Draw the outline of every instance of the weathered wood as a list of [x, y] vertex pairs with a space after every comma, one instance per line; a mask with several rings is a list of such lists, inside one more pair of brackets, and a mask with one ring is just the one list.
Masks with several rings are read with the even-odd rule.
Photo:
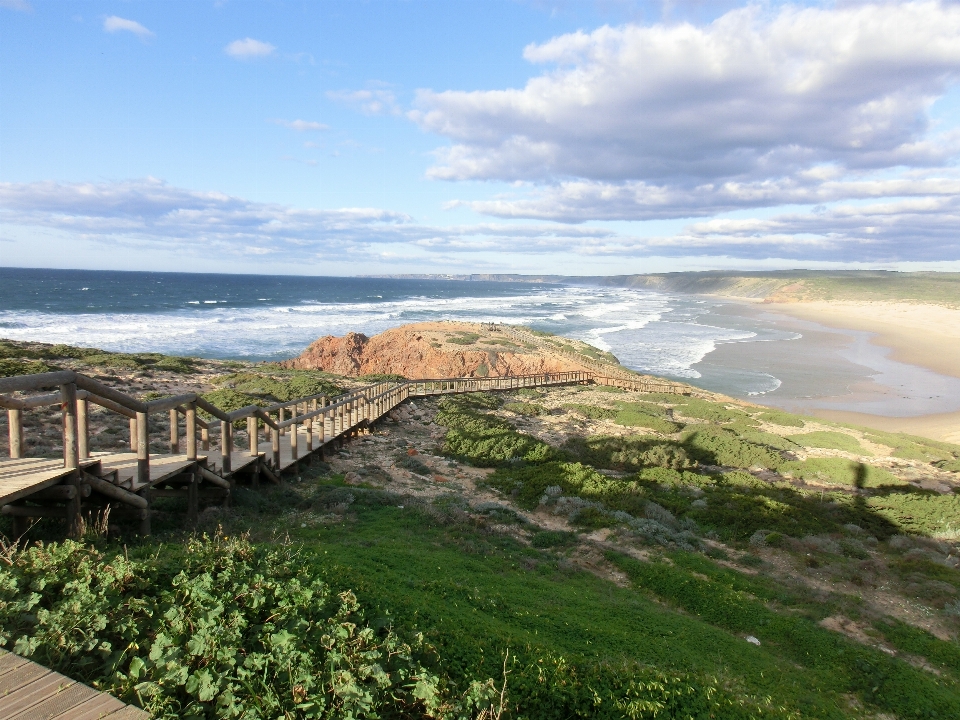
[[82, 482], [90, 486], [91, 489], [111, 499], [139, 509], [146, 509], [149, 505], [148, 499], [137, 494], [128, 491], [116, 486], [109, 482], [98, 477], [84, 473]]
[[8, 420], [9, 454], [10, 458], [18, 459], [23, 457], [23, 422], [22, 409], [18, 408], [10, 408], [7, 410]]
[[89, 458], [89, 425], [88, 420], [89, 402], [86, 396], [88, 394], [84, 392], [84, 397], [77, 399], [78, 450], [79, 459], [85, 459]]
[[81, 374], [76, 374], [76, 382], [77, 386], [89, 392], [114, 402], [136, 412], [148, 412], [148, 406], [144, 403]]
[[197, 397], [196, 393], [188, 393], [180, 395], [157, 399], [146, 403], [147, 412], [154, 413], [162, 412], [175, 409], [187, 403], [195, 401]]
[[149, 459], [149, 415], [145, 412], [138, 412], [136, 421], [137, 435], [136, 453], [137, 455], [137, 481], [138, 485], [148, 485], [150, 482]]
[[20, 391], [38, 390], [48, 388], [54, 388], [64, 384], [76, 382], [77, 374], [73, 371], [57, 371], [52, 372], [19, 376], [0, 378], [0, 394], [10, 393]]
[[58, 501], [73, 500], [79, 494], [83, 497], [88, 497], [90, 493], [88, 485], [79, 485], [79, 491], [77, 486], [68, 484], [62, 484], [41, 489], [29, 495], [26, 499], [33, 501]]
[[230, 483], [226, 480], [215, 473], [206, 468], [201, 465], [197, 465], [197, 472], [206, 480], [219, 487], [226, 489], [230, 489]]
[[137, 425], [136, 414], [129, 420], [130, 440], [130, 446], [131, 452], [137, 452]]
[[196, 406], [193, 402], [186, 404], [185, 409], [186, 441], [186, 452], [188, 460], [197, 460], [197, 441]]
[[[78, 440], [77, 402], [77, 387], [75, 383], [69, 382], [60, 386], [63, 435], [64, 468], [68, 470], [77, 470], [80, 466], [80, 460]], [[78, 537], [80, 532], [80, 498], [75, 496], [66, 503], [66, 513], [69, 537]], [[76, 485], [79, 481], [78, 473], [73, 473], [64, 481], [69, 484]]]
[[60, 404], [61, 400], [61, 396], [59, 392], [25, 398], [21, 402], [22, 409], [32, 409]]
[[284, 424], [285, 414], [285, 407], [279, 407], [277, 411], [278, 413], [278, 425], [280, 429], [280, 436], [284, 435], [286, 432], [286, 425]]
[[271, 480], [275, 484], [281, 484], [281, 480], [279, 476], [264, 463], [259, 466], [259, 470]]
[[88, 391], [82, 391], [88, 401], [110, 410], [131, 419], [135, 419], [136, 415], [135, 411], [131, 409]]
[[247, 423], [248, 443], [250, 456], [254, 456], [259, 454], [258, 443], [258, 422], [256, 417], [247, 417]]
[[280, 468], [280, 432], [279, 428], [271, 428], [271, 452], [273, 468], [278, 472]]
[[232, 436], [233, 427], [232, 422], [224, 421], [221, 424], [221, 461], [222, 469], [224, 474], [229, 474], [231, 470]]
[[201, 428], [201, 448], [204, 452], [209, 450], [209, 426]]
[[178, 416], [177, 408], [171, 408], [169, 411], [169, 445], [171, 454], [179, 454], [179, 439]]

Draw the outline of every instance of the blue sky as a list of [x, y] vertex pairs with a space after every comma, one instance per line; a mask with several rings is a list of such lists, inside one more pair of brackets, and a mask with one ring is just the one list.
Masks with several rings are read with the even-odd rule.
[[960, 270], [960, 2], [825, 2], [813, 3], [464, 1], [460, 2], [181, 2], [0, 0], [0, 261], [2, 265], [349, 275], [394, 272], [502, 272], [596, 274], [715, 268], [860, 267]]

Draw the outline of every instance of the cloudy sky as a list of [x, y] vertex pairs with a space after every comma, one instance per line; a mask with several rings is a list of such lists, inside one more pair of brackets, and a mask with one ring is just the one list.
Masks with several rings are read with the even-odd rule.
[[0, 265], [347, 275], [392, 272], [531, 272], [599, 274], [711, 268], [856, 267], [960, 270], [960, 2], [779, 2], [564, 0], [241, 2], [230, 0], [177, 2], [0, 0]]

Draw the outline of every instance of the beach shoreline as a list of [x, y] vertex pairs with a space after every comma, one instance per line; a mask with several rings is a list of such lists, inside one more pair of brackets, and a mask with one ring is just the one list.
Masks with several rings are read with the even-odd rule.
[[[888, 350], [887, 356], [890, 360], [951, 378], [960, 378], [960, 310], [935, 305], [877, 301], [825, 301], [778, 303], [747, 301], [746, 305], [759, 311], [772, 313], [833, 329], [852, 338], [859, 333], [870, 333], [869, 344], [877, 348]], [[877, 412], [862, 412], [852, 409], [855, 397], [888, 398], [892, 403], [897, 398], [897, 389], [865, 378], [859, 382], [852, 382], [849, 387], [847, 407], [817, 407], [815, 402], [783, 402], [774, 396], [755, 398], [757, 403], [786, 405], [810, 415], [834, 422], [864, 426], [890, 432], [902, 432], [948, 442], [960, 442], [960, 411], [928, 413], [902, 416]], [[815, 333], [807, 332], [804, 337], [816, 346], [824, 346], [824, 339], [814, 337]], [[837, 398], [838, 394], [825, 388], [818, 401]], [[721, 346], [718, 350], [732, 353], [748, 349]]]

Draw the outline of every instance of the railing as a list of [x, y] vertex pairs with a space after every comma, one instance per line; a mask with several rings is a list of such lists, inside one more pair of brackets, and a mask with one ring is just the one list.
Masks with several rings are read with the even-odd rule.
[[[24, 447], [23, 410], [60, 404], [62, 414], [64, 468], [75, 469], [89, 457], [88, 403], [93, 403], [130, 419], [130, 449], [137, 454], [137, 485], [149, 484], [150, 443], [150, 415], [169, 412], [171, 454], [180, 454], [179, 415], [185, 418], [186, 460], [197, 460], [198, 440], [202, 451], [209, 451], [211, 431], [219, 424], [219, 447], [223, 475], [230, 474], [235, 424], [246, 419], [250, 456], [259, 456], [259, 427], [261, 422], [269, 431], [271, 442], [271, 464], [275, 470], [280, 468], [280, 437], [289, 434], [292, 458], [298, 458], [299, 426], [304, 425], [308, 453], [360, 425], [373, 423], [408, 398], [460, 393], [507, 390], [578, 383], [594, 383], [643, 392], [689, 392], [684, 385], [634, 376], [628, 378], [597, 374], [589, 371], [572, 371], [507, 377], [422, 379], [397, 382], [379, 382], [332, 398], [322, 395], [304, 397], [264, 407], [252, 405], [232, 411], [224, 411], [194, 392], [145, 402], [132, 397], [72, 370], [0, 379], [0, 406], [7, 409], [9, 425], [9, 453], [11, 458], [22, 458]], [[23, 398], [10, 397], [9, 393], [49, 389], [57, 386], [59, 392]], [[198, 416], [198, 409], [208, 413], [214, 420], [207, 422]]]

